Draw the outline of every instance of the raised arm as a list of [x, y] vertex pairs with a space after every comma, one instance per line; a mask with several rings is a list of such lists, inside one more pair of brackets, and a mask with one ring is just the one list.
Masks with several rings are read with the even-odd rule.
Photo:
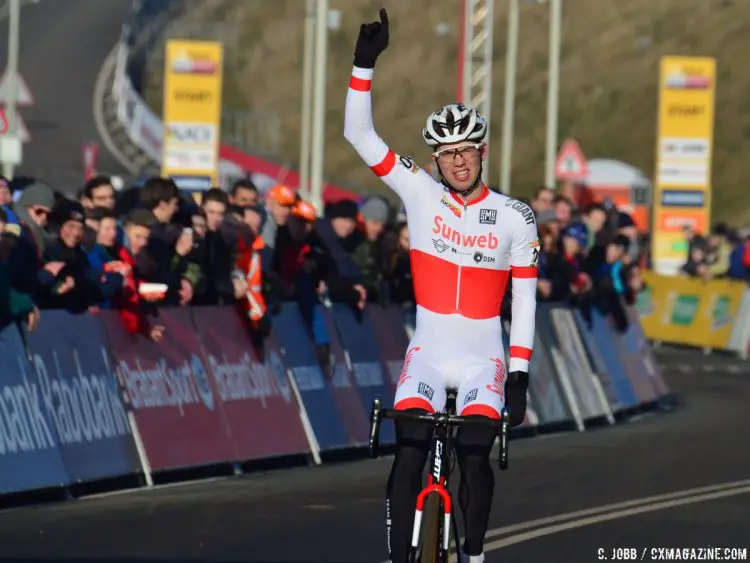
[[410, 158], [397, 156], [376, 133], [372, 117], [371, 87], [376, 59], [388, 45], [389, 37], [387, 12], [381, 8], [380, 13], [381, 21], [362, 25], [355, 50], [353, 71], [350, 80], [346, 103], [344, 136], [374, 173], [399, 194], [407, 204], [404, 191], [410, 185], [414, 184], [416, 179], [425, 176], [425, 172], [420, 170]]

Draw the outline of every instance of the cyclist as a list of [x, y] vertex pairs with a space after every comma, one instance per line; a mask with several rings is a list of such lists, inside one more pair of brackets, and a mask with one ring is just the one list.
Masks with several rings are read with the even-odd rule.
[[[417, 324], [397, 387], [394, 408], [433, 412], [444, 409], [447, 387], [457, 387], [457, 410], [460, 415], [498, 418], [507, 401], [513, 426], [524, 422], [529, 363], [535, 330], [537, 264], [539, 249], [534, 213], [524, 203], [490, 191], [481, 181], [482, 165], [487, 156], [486, 121], [477, 111], [461, 104], [450, 104], [430, 115], [422, 132], [424, 141], [434, 150], [433, 157], [441, 176], [439, 182], [418, 167], [411, 158], [395, 155], [374, 131], [370, 91], [376, 59], [388, 47], [389, 30], [386, 10], [380, 9], [380, 21], [362, 25], [356, 45], [345, 113], [345, 136], [369, 167], [404, 201], [411, 240], [411, 261], [417, 309]], [[416, 500], [430, 447], [430, 426], [409, 421], [397, 422], [397, 450], [387, 486], [386, 512], [388, 547], [392, 563], [407, 562]], [[489, 458], [497, 431], [489, 427], [473, 425], [460, 428], [456, 437], [456, 453], [461, 472], [459, 499], [466, 527], [461, 559], [474, 563], [483, 562], [483, 543], [491, 507], [494, 477]], [[509, 373], [506, 377], [499, 311], [510, 274], [512, 278], [512, 320]]]

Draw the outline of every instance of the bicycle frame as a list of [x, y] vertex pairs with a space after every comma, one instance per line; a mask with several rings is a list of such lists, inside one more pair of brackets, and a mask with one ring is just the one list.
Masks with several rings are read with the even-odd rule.
[[453, 403], [448, 403], [446, 411], [432, 414], [419, 412], [382, 409], [379, 397], [373, 401], [371, 413], [371, 422], [369, 446], [371, 458], [378, 458], [380, 424], [383, 418], [416, 420], [430, 423], [434, 426], [428, 482], [417, 498], [410, 554], [411, 563], [415, 562], [419, 543], [424, 505], [430, 494], [437, 494], [440, 498], [443, 509], [443, 520], [440, 527], [441, 533], [441, 558], [445, 563], [449, 561], [450, 526], [453, 522], [456, 550], [459, 554], [459, 538], [457, 520], [452, 517], [452, 499], [449, 491], [450, 455], [453, 445], [453, 428], [462, 424], [477, 424], [493, 426], [499, 430], [500, 448], [498, 461], [501, 470], [507, 470], [508, 458], [510, 423], [510, 416], [506, 407], [502, 410], [500, 421], [481, 417], [466, 417], [456, 416]]

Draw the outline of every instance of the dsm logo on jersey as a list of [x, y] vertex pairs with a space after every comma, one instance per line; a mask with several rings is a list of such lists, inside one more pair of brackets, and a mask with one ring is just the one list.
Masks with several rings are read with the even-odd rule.
[[489, 224], [496, 225], [497, 210], [493, 209], [486, 209], [482, 208], [484, 209], [480, 209], [479, 222], [481, 224]]

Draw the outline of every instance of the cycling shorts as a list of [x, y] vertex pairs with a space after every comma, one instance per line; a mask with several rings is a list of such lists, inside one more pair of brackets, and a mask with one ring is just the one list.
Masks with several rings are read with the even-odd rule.
[[[448, 387], [458, 389], [456, 397], [456, 411], [460, 416], [477, 415], [498, 419], [505, 403], [505, 382], [507, 378], [501, 329], [499, 319], [494, 323], [485, 321], [481, 331], [475, 329], [470, 335], [460, 330], [451, 338], [436, 338], [432, 332], [421, 327], [436, 327], [435, 323], [423, 318], [417, 324], [417, 331], [409, 346], [402, 371], [398, 381], [394, 402], [395, 410], [420, 409], [431, 413], [441, 411], [445, 408]], [[421, 317], [434, 315], [419, 308], [418, 313]], [[487, 343], [477, 342], [478, 334]]]

